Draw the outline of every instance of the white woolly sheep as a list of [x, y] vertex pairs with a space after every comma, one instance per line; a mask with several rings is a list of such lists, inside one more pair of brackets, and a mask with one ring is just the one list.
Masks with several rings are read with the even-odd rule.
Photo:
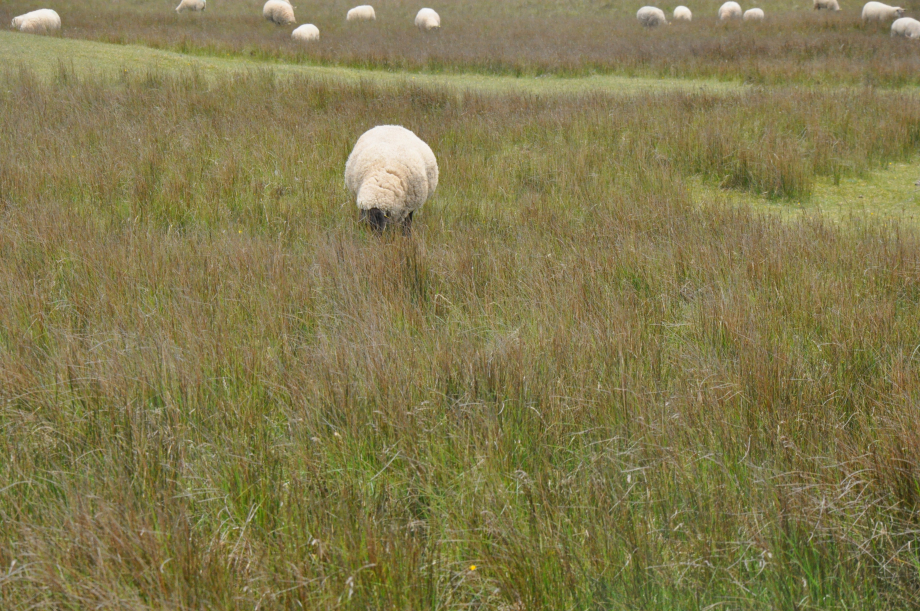
[[644, 6], [637, 11], [637, 19], [644, 27], [656, 27], [660, 25], [667, 25], [666, 16], [662, 10], [651, 6]]
[[744, 12], [743, 17], [743, 21], [760, 21], [764, 19], [764, 11], [759, 8], [754, 8], [748, 10]]
[[368, 5], [362, 5], [353, 8], [348, 11], [346, 17], [346, 21], [371, 21], [376, 20], [375, 12], [372, 6]]
[[891, 37], [902, 37], [916, 39], [920, 38], [920, 22], [912, 18], [899, 18], [892, 23], [891, 30]]
[[345, 170], [345, 186], [355, 199], [362, 220], [368, 222], [375, 231], [381, 232], [389, 225], [401, 225], [406, 232], [410, 229], [414, 212], [419, 209], [434, 192], [438, 183], [438, 168], [436, 159], [430, 147], [411, 131], [400, 126], [384, 125], [372, 128], [359, 138], [347, 160]]
[[685, 6], [679, 6], [674, 9], [673, 14], [673, 21], [686, 21], [688, 22], [692, 20], [692, 14], [689, 8]]
[[11, 25], [14, 28], [26, 33], [44, 33], [61, 30], [61, 20], [58, 14], [52, 9], [40, 9], [13, 18]]
[[318, 28], [312, 24], [305, 24], [296, 28], [292, 33], [292, 39], [298, 41], [305, 42], [318, 41], [320, 38], [320, 33]]
[[840, 8], [837, 0], [814, 0], [813, 5], [813, 10], [821, 10], [823, 9], [840, 12]]
[[893, 20], [903, 17], [905, 12], [904, 8], [898, 7], [894, 7], [878, 2], [873, 1], [864, 5], [862, 12], [862, 20], [865, 22], [879, 22]]
[[268, 0], [263, 7], [263, 17], [268, 20], [278, 25], [290, 25], [296, 23], [293, 8], [290, 4], [284, 0]]
[[415, 26], [422, 31], [430, 31], [440, 28], [440, 18], [437, 12], [429, 8], [422, 8], [417, 14], [415, 18]]
[[188, 10], [189, 11], [204, 11], [206, 7], [206, 0], [181, 0], [179, 5], [176, 7], [175, 11], [178, 13]]
[[718, 14], [719, 20], [723, 21], [731, 19], [738, 19], [742, 18], [742, 10], [739, 4], [733, 1], [729, 1], [724, 3], [719, 9]]

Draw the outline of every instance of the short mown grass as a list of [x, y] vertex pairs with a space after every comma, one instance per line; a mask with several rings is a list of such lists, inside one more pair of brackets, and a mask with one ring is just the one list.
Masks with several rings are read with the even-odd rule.
[[[49, 608], [532, 609], [912, 609], [920, 593], [916, 536], [920, 514], [920, 274], [920, 233], [910, 222], [786, 217], [723, 204], [719, 191], [788, 204], [821, 197], [824, 181], [870, 180], [878, 169], [914, 159], [920, 135], [920, 98], [899, 92], [784, 89], [715, 94], [685, 92], [549, 97], [329, 82], [261, 73], [211, 79], [192, 73], [123, 74], [117, 82], [60, 69], [50, 81], [22, 68], [0, 79], [0, 445], [0, 604], [5, 609]], [[439, 159], [442, 184], [418, 216], [413, 236], [376, 236], [360, 226], [342, 183], [343, 162], [360, 133], [381, 122], [407, 125], [430, 143]]]

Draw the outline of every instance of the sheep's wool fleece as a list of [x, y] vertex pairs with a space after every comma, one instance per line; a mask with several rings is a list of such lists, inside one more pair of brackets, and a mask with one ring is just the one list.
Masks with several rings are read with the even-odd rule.
[[743, 17], [743, 21], [758, 21], [764, 19], [764, 13], [762, 9], [757, 8], [753, 8], [748, 10], [744, 12]]
[[314, 24], [304, 24], [295, 29], [292, 33], [292, 39], [295, 40], [308, 42], [309, 41], [318, 41], [320, 37], [320, 31]]
[[423, 8], [417, 14], [414, 22], [417, 28], [423, 31], [428, 31], [440, 28], [440, 18], [437, 12], [429, 8]]
[[740, 5], [736, 2], [730, 1], [724, 3], [720, 8], [718, 14], [720, 20], [725, 20], [735, 18], [742, 18], [742, 11]]
[[692, 20], [692, 14], [689, 8], [685, 6], [679, 6], [674, 9], [673, 14], [673, 20], [676, 21], [688, 21], [688, 22]]
[[369, 5], [363, 5], [352, 8], [346, 13], [346, 21], [368, 21], [375, 20], [376, 18], [375, 12], [373, 7]]
[[420, 208], [434, 192], [438, 183], [438, 168], [436, 159], [430, 147], [411, 131], [400, 126], [386, 125], [374, 127], [359, 138], [347, 160], [345, 170], [345, 185], [351, 195], [356, 198], [357, 207], [361, 210], [370, 210], [376, 208], [388, 213], [393, 222], [400, 222], [411, 212]]
[[901, 7], [894, 7], [878, 2], [869, 2], [863, 6], [862, 15], [863, 21], [881, 21], [894, 20], [903, 17], [904, 11]]
[[180, 4], [175, 8], [176, 12], [191, 11], [204, 11], [206, 7], [206, 0], [181, 0]]
[[656, 7], [646, 6], [639, 9], [637, 13], [637, 19], [644, 27], [654, 27], [667, 24], [664, 12]]
[[893, 22], [891, 29], [891, 37], [903, 37], [915, 39], [920, 38], [920, 21], [915, 20], [914, 18], [900, 18]]
[[814, 10], [819, 10], [824, 9], [836, 11], [841, 11], [837, 0], [814, 0]]
[[31, 33], [43, 33], [53, 31], [60, 30], [61, 26], [61, 20], [58, 14], [52, 9], [40, 9], [13, 18], [11, 26], [22, 32]]
[[288, 25], [296, 23], [293, 8], [289, 3], [283, 0], [268, 0], [263, 7], [263, 17], [267, 20], [279, 25]]

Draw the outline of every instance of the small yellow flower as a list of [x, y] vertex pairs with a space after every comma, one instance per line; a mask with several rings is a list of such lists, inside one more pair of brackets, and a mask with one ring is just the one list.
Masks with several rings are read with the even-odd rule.
[[473, 564], [469, 566], [469, 570], [471, 571], [475, 571], [477, 568], [478, 567], [474, 564]]

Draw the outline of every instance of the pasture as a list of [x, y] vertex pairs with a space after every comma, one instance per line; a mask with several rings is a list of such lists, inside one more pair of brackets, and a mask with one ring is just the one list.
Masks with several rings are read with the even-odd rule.
[[[920, 187], [920, 45], [860, 24], [856, 4], [832, 16], [786, 0], [768, 4], [763, 24], [717, 24], [717, 1], [692, 5], [694, 22], [644, 31], [635, 21], [638, 4], [603, 1], [459, 0], [437, 7], [444, 29], [426, 37], [411, 25], [418, 5], [399, 0], [377, 4], [378, 21], [346, 27], [344, 1], [310, 2], [295, 7], [298, 23], [316, 23], [322, 39], [306, 47], [261, 18], [259, 1], [210, 0], [204, 14], [175, 14], [176, 0], [48, 0], [64, 21], [60, 35], [0, 34], [0, 609], [548, 609], [914, 609], [920, 596]], [[363, 131], [380, 124], [403, 124], [431, 145], [441, 169], [439, 189], [417, 215], [411, 235], [375, 234], [362, 225], [343, 185], [344, 160]], [[35, 7], [22, 0], [0, 5], [0, 22]]]

